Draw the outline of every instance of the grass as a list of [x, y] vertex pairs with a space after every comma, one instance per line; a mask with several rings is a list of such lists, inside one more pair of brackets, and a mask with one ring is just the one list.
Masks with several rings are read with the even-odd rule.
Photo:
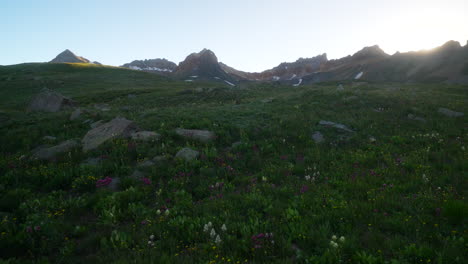
[[[277, 84], [246, 83], [236, 88], [215, 84], [178, 82], [146, 73], [122, 69], [70, 64], [28, 64], [0, 68], [0, 213], [1, 219], [0, 256], [7, 263], [47, 262], [60, 263], [248, 263], [463, 263], [466, 258], [468, 206], [465, 199], [467, 187], [466, 116], [451, 119], [436, 112], [440, 106], [467, 113], [468, 87], [437, 84], [388, 84], [372, 83], [338, 92], [335, 83], [320, 85], [294, 87]], [[127, 139], [116, 139], [86, 154], [77, 149], [60, 157], [57, 162], [32, 161], [28, 157], [34, 148], [45, 143], [43, 136], [57, 136], [57, 143], [72, 138], [82, 138], [90, 128], [83, 120], [109, 120], [120, 115], [134, 121], [143, 129], [156, 131], [162, 135], [161, 141], [137, 143]], [[107, 103], [112, 110], [85, 115], [79, 120], [69, 121], [70, 111], [49, 114], [24, 112], [27, 102], [44, 85], [78, 101], [81, 107], [92, 109], [94, 103]], [[214, 142], [206, 144], [181, 138], [173, 132], [178, 127], [212, 130], [219, 136]], [[151, 184], [130, 177], [139, 162], [163, 155], [168, 161], [142, 170]], [[200, 159], [190, 162], [171, 159], [177, 151], [187, 146], [202, 152]], [[96, 182], [106, 177], [120, 178], [121, 192], [96, 187]], [[350, 127], [356, 133], [346, 133], [316, 125], [321, 120], [335, 121]], [[105, 157], [97, 166], [82, 164], [88, 157]], [[310, 136], [319, 130], [327, 140], [317, 145]], [[408, 114], [423, 117], [427, 122], [409, 120]], [[274, 98], [270, 103], [261, 103], [265, 98]], [[241, 142], [232, 149], [233, 142]]]

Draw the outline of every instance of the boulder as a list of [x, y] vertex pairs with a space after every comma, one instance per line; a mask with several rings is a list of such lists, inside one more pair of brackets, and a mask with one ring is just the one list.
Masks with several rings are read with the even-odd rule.
[[70, 151], [74, 148], [78, 147], [79, 143], [75, 140], [69, 140], [62, 142], [58, 145], [51, 147], [40, 147], [34, 151], [32, 156], [34, 159], [47, 160], [51, 161], [55, 159], [58, 154], [65, 153]]
[[147, 141], [150, 140], [157, 140], [160, 138], [160, 134], [150, 131], [138, 131], [140, 132], [136, 132], [131, 135], [131, 138], [135, 140]]
[[464, 113], [460, 112], [458, 112], [445, 108], [440, 108], [439, 107], [438, 112], [446, 116], [451, 117], [459, 117], [464, 116]]
[[58, 112], [67, 106], [73, 106], [74, 102], [70, 99], [65, 97], [59, 93], [48, 89], [43, 89], [40, 93], [35, 96], [31, 101], [28, 108], [29, 111]]
[[82, 140], [83, 146], [83, 151], [91, 150], [96, 148], [103, 143], [109, 140], [116, 138], [127, 138], [131, 136], [138, 128], [134, 122], [123, 118], [114, 118], [114, 119], [90, 130], [87, 133]]
[[83, 112], [80, 108], [78, 108], [72, 112], [69, 119], [72, 121], [79, 118]]
[[177, 158], [182, 159], [186, 161], [190, 161], [198, 158], [199, 154], [199, 152], [197, 151], [186, 147], [177, 152], [176, 156], [175, 154], [175, 158]]
[[354, 132], [354, 131], [345, 126], [345, 125], [329, 121], [327, 121], [321, 120], [320, 122], [319, 120], [319, 125], [330, 127], [332, 127], [338, 129], [343, 130], [347, 132]]
[[94, 122], [90, 124], [91, 129], [92, 128], [95, 128], [99, 126], [105, 122], [103, 120], [99, 120], [99, 121]]
[[426, 119], [422, 118], [423, 117], [416, 116], [413, 114], [408, 114], [408, 119], [416, 121], [425, 122], [426, 122]]
[[312, 138], [315, 142], [316, 143], [320, 143], [324, 142], [325, 139], [324, 138], [323, 134], [318, 131], [316, 131], [316, 133], [315, 131], [313, 135], [312, 133]]
[[156, 164], [152, 161], [150, 160], [146, 160], [144, 161], [143, 161], [137, 164], [139, 165], [136, 166], [141, 167], [151, 167], [155, 165]]
[[214, 133], [214, 132], [206, 130], [202, 130], [186, 129], [178, 128], [175, 130], [176, 134], [177, 134], [183, 137], [192, 139], [200, 141], [204, 143], [207, 143], [214, 140], [216, 137]]
[[41, 139], [48, 141], [55, 141], [57, 138], [53, 136], [45, 136]]

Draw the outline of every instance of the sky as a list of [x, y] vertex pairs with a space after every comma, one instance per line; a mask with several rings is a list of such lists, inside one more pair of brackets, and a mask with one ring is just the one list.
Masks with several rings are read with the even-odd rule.
[[165, 58], [178, 63], [191, 53], [207, 48], [215, 52], [219, 60], [237, 69], [247, 71], [262, 71], [276, 66], [280, 63], [294, 61], [301, 57], [312, 57], [326, 52], [329, 59], [340, 58], [354, 53], [366, 46], [379, 45], [387, 54], [433, 48], [451, 39], [466, 45], [468, 38], [468, 0], [445, 0], [441, 1], [425, 0], [271, 0], [123, 0], [0, 0], [0, 65], [8, 65], [26, 62], [48, 62], [65, 49], [69, 49], [79, 56], [108, 65], [118, 66], [137, 59]]

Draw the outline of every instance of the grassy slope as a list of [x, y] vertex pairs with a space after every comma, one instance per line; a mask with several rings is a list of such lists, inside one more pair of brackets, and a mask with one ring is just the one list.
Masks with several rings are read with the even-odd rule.
[[[445, 107], [467, 113], [467, 86], [374, 84], [337, 92], [334, 85], [293, 87], [267, 84], [251, 84], [238, 90], [209, 84], [190, 84], [171, 81], [150, 74], [120, 69], [80, 65], [33, 65], [0, 68], [1, 143], [0, 180], [3, 195], [0, 199], [0, 211], [3, 215], [1, 247], [3, 256], [29, 258], [41, 256], [52, 261], [79, 262], [85, 258], [92, 262], [171, 262], [219, 263], [228, 262], [271, 262], [352, 263], [429, 263], [461, 263], [465, 257], [467, 220], [466, 189], [467, 153], [464, 149], [467, 140], [466, 117], [448, 118], [437, 113], [437, 107]], [[126, 140], [117, 140], [87, 154], [76, 151], [64, 156], [56, 163], [43, 163], [19, 158], [41, 143], [44, 135], [58, 136], [58, 141], [83, 137], [90, 127], [82, 122], [86, 118], [109, 120], [116, 116], [123, 116], [136, 122], [139, 126], [162, 134], [161, 142], [133, 143]], [[113, 110], [83, 117], [80, 121], [68, 121], [69, 112], [50, 114], [26, 114], [22, 110], [31, 96], [43, 85], [73, 97], [85, 108], [95, 103], [108, 103]], [[171, 157], [185, 145], [202, 151], [203, 159], [189, 163], [173, 161], [146, 170], [151, 187], [129, 178], [138, 161], [160, 155]], [[208, 129], [220, 136], [214, 143], [206, 144], [184, 140], [174, 135], [173, 129], [178, 127]], [[107, 176], [122, 178], [122, 192], [112, 193], [94, 187], [96, 180]], [[346, 124], [357, 132], [349, 136], [331, 129], [317, 126], [318, 120], [330, 120]], [[223, 241], [216, 246], [202, 227], [210, 220]], [[85, 158], [103, 155], [108, 158], [99, 166], [79, 165]], [[309, 137], [315, 131], [322, 131], [328, 142], [317, 146]], [[251, 236], [274, 231], [274, 240], [261, 238], [257, 249]], [[331, 235], [346, 236], [335, 250], [330, 244]], [[411, 121], [406, 118], [409, 113], [426, 118], [426, 122]], [[234, 150], [226, 150], [232, 143], [240, 140], [244, 142]], [[28, 226], [42, 226], [40, 231], [24, 232]], [[213, 91], [195, 92], [196, 87], [213, 87]], [[150, 234], [155, 234], [154, 246], [147, 246]], [[303, 179], [320, 171], [313, 182]], [[209, 189], [218, 182], [225, 183], [221, 189]], [[229, 230], [223, 234], [219, 228], [224, 222]], [[167, 215], [158, 215], [166, 206], [171, 212]], [[368, 142], [371, 135], [378, 140], [375, 144]], [[270, 97], [275, 99], [270, 103], [259, 102]], [[127, 98], [128, 93], [138, 94], [136, 98]], [[43, 76], [40, 81], [30, 79], [36, 76]]]

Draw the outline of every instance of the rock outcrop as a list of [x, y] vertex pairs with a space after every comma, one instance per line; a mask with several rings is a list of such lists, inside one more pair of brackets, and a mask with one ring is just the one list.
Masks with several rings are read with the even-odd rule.
[[29, 105], [28, 110], [31, 111], [55, 112], [59, 111], [66, 107], [73, 106], [75, 103], [70, 99], [64, 96], [59, 93], [49, 89], [42, 89], [40, 93], [33, 97]]
[[94, 149], [98, 147], [105, 142], [112, 139], [117, 138], [129, 138], [133, 133], [137, 131], [138, 127], [133, 121], [128, 120], [124, 118], [116, 118], [108, 122], [100, 125], [88, 131], [82, 140], [83, 147], [83, 151], [88, 151]]

